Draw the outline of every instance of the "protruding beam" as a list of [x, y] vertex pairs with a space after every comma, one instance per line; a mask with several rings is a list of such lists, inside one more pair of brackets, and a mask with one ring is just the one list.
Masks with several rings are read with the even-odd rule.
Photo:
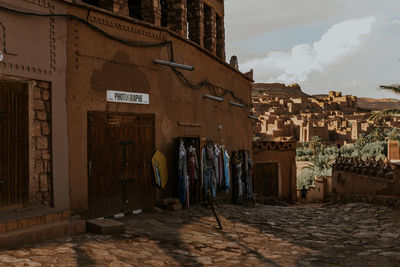
[[157, 64], [163, 65], [171, 67], [179, 68], [192, 71], [194, 70], [194, 67], [192, 66], [181, 64], [173, 62], [161, 60], [156, 59], [155, 61], [154, 59], [154, 63]]

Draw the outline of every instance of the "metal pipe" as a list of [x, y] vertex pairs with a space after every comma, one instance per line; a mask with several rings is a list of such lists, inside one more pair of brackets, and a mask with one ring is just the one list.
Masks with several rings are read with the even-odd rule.
[[206, 98], [221, 102], [225, 101], [224, 100], [223, 98], [210, 95], [206, 94], [202, 95]]
[[229, 103], [232, 105], [240, 107], [244, 107], [244, 105], [242, 104], [231, 101]]
[[179, 68], [192, 71], [194, 70], [194, 68], [193, 66], [185, 65], [173, 62], [161, 60], [156, 59], [155, 61], [154, 59], [154, 63], [157, 64], [163, 65], [171, 67]]
[[252, 119], [258, 120], [258, 117], [257, 116], [249, 115], [247, 116]]

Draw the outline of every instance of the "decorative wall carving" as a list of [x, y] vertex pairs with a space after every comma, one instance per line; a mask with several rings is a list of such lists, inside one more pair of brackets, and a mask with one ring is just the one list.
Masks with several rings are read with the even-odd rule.
[[257, 142], [253, 142], [253, 152], [256, 153], [261, 151], [270, 150], [295, 150], [297, 142], [295, 141], [255, 141]]

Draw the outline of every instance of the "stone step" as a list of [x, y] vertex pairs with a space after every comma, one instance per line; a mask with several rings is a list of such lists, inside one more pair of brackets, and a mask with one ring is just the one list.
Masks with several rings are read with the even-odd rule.
[[90, 232], [101, 235], [108, 235], [115, 234], [124, 233], [126, 228], [125, 224], [115, 220], [111, 219], [92, 219], [94, 220], [89, 220], [86, 222], [86, 226], [89, 233]]
[[69, 219], [71, 215], [70, 211], [66, 210], [58, 210], [54, 208], [48, 207], [39, 206], [37, 207], [33, 207], [25, 208], [17, 210], [10, 211], [0, 212], [0, 233], [16, 230], [31, 226], [63, 220]]
[[168, 210], [173, 211], [177, 211], [182, 209], [182, 204], [180, 203], [178, 204], [169, 204], [167, 207]]
[[0, 234], [0, 249], [11, 249], [20, 247], [29, 244], [33, 244], [39, 242], [58, 238], [71, 235], [81, 234], [86, 232], [86, 224], [84, 220], [76, 219], [72, 219], [68, 220], [62, 220], [39, 224], [1, 233]]

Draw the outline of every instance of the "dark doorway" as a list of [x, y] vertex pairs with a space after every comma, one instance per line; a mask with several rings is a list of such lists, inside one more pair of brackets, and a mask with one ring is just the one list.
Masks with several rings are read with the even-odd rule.
[[151, 166], [151, 161], [154, 151], [155, 142], [154, 129], [154, 114], [123, 114], [96, 112], [89, 112], [88, 117], [88, 181], [89, 213], [91, 217], [111, 215], [121, 212], [131, 211], [142, 208], [147, 208], [153, 206], [155, 197], [155, 183], [152, 175]]
[[28, 88], [27, 84], [15, 82], [4, 81], [0, 81], [0, 207], [17, 206], [21, 206], [27, 203], [29, 192], [29, 122], [28, 99]]
[[277, 197], [279, 196], [279, 178], [278, 163], [255, 163], [253, 170], [254, 188], [254, 192], [260, 195], [266, 196]]

